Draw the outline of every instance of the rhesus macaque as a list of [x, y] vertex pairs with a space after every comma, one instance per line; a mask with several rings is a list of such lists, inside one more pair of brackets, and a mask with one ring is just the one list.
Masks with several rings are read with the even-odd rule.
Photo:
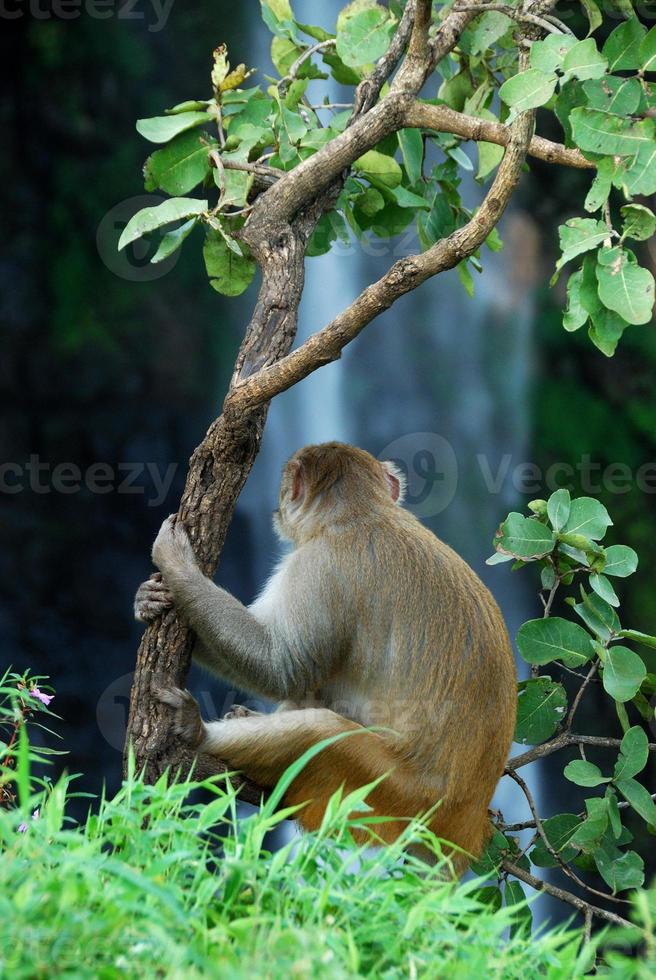
[[[410, 819], [437, 806], [429, 822], [432, 831], [470, 855], [479, 855], [490, 831], [488, 805], [505, 764], [515, 725], [516, 683], [514, 660], [504, 623], [494, 599], [466, 562], [402, 508], [403, 479], [397, 468], [347, 444], [331, 443], [301, 448], [284, 467], [275, 524], [281, 536], [293, 544], [257, 599], [247, 608], [200, 571], [185, 529], [171, 517], [164, 522], [153, 546], [153, 562], [162, 571], [140, 587], [135, 602], [136, 617], [148, 622], [173, 604], [197, 634], [196, 660], [237, 687], [283, 704], [274, 715], [247, 714], [204, 724], [192, 695], [174, 688], [158, 692], [161, 699], [175, 708], [175, 731], [199, 752], [213, 754], [264, 787], [273, 786], [283, 771], [309, 747], [328, 736], [349, 730], [355, 732], [321, 751], [293, 782], [285, 797], [286, 804], [305, 803], [297, 818], [307, 830], [319, 827], [328, 798], [342, 785], [347, 793], [388, 773], [367, 798], [375, 814], [399, 818], [373, 828], [383, 841], [395, 840]], [[465, 869], [470, 859], [456, 850], [452, 857], [458, 874]], [[364, 726], [382, 726], [382, 731], [367, 731]]]

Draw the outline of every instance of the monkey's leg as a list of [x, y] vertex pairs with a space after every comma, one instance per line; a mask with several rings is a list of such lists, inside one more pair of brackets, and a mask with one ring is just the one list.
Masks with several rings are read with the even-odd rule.
[[367, 801], [376, 815], [395, 817], [400, 819], [375, 825], [375, 833], [386, 842], [394, 841], [407, 825], [408, 819], [428, 810], [431, 804], [418, 787], [414, 774], [381, 736], [327, 709], [313, 708], [279, 712], [272, 715], [256, 716], [204, 724], [205, 737], [198, 751], [218, 756], [232, 768], [243, 771], [249, 779], [263, 786], [274, 786], [283, 772], [309, 748], [324, 739], [346, 731], [352, 733], [325, 748], [307, 764], [291, 785], [285, 796], [287, 805], [306, 803], [296, 817], [306, 830], [315, 830], [320, 826], [329, 798], [342, 786], [346, 794], [383, 776], [387, 777], [369, 793]]

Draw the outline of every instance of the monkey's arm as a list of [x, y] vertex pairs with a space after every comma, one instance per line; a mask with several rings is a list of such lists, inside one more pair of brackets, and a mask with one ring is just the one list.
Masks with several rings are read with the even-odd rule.
[[[153, 547], [153, 560], [162, 573], [165, 584], [172, 594], [176, 607], [187, 620], [200, 640], [194, 651], [195, 656], [204, 666], [240, 687], [273, 700], [301, 699], [319, 686], [330, 671], [332, 652], [336, 648], [330, 636], [311, 635], [294, 617], [286, 617], [287, 629], [281, 628], [280, 622], [257, 617], [232, 595], [209, 580], [197, 565], [189, 539], [182, 525], [168, 518], [162, 526]], [[315, 656], [320, 646], [322, 657]]]

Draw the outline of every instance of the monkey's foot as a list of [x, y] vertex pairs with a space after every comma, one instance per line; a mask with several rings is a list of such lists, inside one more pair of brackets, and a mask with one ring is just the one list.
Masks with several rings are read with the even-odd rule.
[[242, 705], [234, 704], [229, 711], [224, 714], [222, 721], [231, 720], [253, 716], [263, 715], [262, 713], [248, 708]]
[[161, 573], [157, 572], [140, 585], [135, 596], [134, 605], [134, 611], [135, 619], [145, 623], [149, 623], [173, 607], [173, 596], [163, 583]]
[[152, 694], [157, 700], [174, 708], [173, 730], [188, 745], [193, 748], [198, 748], [205, 739], [205, 726], [202, 720], [198, 704], [189, 691], [174, 687], [153, 687]]

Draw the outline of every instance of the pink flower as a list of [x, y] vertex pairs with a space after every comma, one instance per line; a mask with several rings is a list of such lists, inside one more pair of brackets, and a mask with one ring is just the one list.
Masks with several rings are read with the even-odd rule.
[[46, 706], [48, 706], [54, 697], [41, 692], [37, 686], [35, 686], [30, 690], [30, 694], [42, 702]]
[[[28, 829], [28, 823], [22, 822], [17, 829], [17, 833], [26, 833]], [[39, 819], [40, 811], [41, 810], [37, 809], [33, 812], [31, 820], [35, 820]]]

